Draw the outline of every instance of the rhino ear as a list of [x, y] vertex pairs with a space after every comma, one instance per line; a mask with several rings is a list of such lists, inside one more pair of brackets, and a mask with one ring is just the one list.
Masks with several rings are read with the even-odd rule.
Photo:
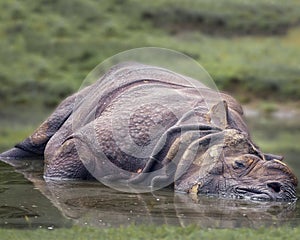
[[209, 112], [210, 122], [214, 125], [222, 129], [225, 129], [228, 125], [228, 106], [227, 102], [223, 100], [212, 106], [211, 110]]

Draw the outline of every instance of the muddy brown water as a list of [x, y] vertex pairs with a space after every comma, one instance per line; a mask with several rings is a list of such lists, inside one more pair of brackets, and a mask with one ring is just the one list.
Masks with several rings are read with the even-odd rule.
[[[165, 224], [177, 226], [185, 226], [193, 224], [206, 228], [233, 228], [244, 227], [257, 228], [263, 226], [280, 226], [285, 225], [300, 226], [300, 200], [293, 203], [267, 202], [256, 202], [240, 199], [219, 198], [211, 196], [193, 196], [174, 192], [172, 189], [164, 189], [151, 193], [138, 194], [122, 192], [109, 188], [97, 182], [81, 182], [77, 181], [57, 182], [45, 182], [42, 177], [42, 167], [39, 161], [25, 161], [18, 165], [17, 170], [0, 161], [0, 228], [44, 228], [49, 230], [62, 227], [69, 227], [73, 225], [101, 227], [115, 227], [133, 224], [151, 224], [158, 225]], [[274, 138], [274, 132], [285, 131], [291, 126], [283, 124], [281, 119], [271, 120], [278, 124], [265, 126], [250, 120], [250, 127], [267, 137]], [[286, 156], [286, 162], [291, 166], [300, 180], [300, 162], [298, 158], [300, 152], [287, 150], [282, 154]], [[299, 134], [300, 123], [293, 134]], [[298, 187], [298, 199], [300, 190]]]

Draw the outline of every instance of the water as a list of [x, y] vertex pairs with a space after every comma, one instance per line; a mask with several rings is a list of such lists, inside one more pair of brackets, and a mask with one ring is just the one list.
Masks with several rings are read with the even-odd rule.
[[[69, 227], [73, 225], [103, 227], [107, 227], [134, 224], [151, 224], [158, 225], [165, 224], [179, 226], [185, 226], [189, 224], [194, 224], [202, 227], [217, 228], [229, 228], [246, 227], [257, 228], [263, 226], [281, 226], [285, 224], [295, 226], [300, 226], [300, 201], [293, 203], [265, 202], [253, 202], [245, 200], [231, 199], [223, 199], [215, 197], [191, 195], [176, 193], [171, 189], [164, 189], [153, 193], [139, 194], [120, 192], [96, 182], [81, 182], [77, 181], [59, 182], [45, 182], [42, 178], [42, 164], [36, 160], [30, 161], [16, 162], [16, 169], [0, 161], [0, 228], [44, 228], [49, 230], [62, 227]], [[268, 128], [262, 122], [257, 123], [250, 121], [249, 125], [254, 131], [256, 138], [262, 137], [274, 139], [274, 131], [279, 136], [281, 131], [290, 131], [291, 124], [282, 124], [281, 119], [274, 121], [274, 125], [268, 123]], [[287, 161], [297, 175], [300, 179], [300, 168], [298, 158], [300, 152], [287, 149], [283, 154], [287, 156]], [[299, 122], [298, 127], [293, 133], [299, 134]]]

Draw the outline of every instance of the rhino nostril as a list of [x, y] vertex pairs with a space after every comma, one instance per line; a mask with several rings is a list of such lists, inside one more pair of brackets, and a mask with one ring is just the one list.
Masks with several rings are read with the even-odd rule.
[[270, 182], [272, 183], [267, 183], [267, 186], [272, 189], [277, 193], [279, 193], [281, 190], [281, 184], [277, 182]]

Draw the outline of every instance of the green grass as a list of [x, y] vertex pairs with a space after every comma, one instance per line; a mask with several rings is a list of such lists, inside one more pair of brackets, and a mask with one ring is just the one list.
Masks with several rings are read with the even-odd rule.
[[17, 128], [13, 128], [10, 126], [6, 128], [1, 127], [0, 130], [0, 152], [2, 152], [6, 150], [11, 148], [17, 143], [28, 137], [28, 136], [32, 134], [32, 132], [36, 129], [32, 126], [18, 126]]
[[28, 239], [32, 240], [39, 239], [47, 240], [54, 239], [74, 240], [85, 239], [103, 239], [107, 240], [111, 239], [115, 240], [118, 239], [163, 239], [167, 240], [180, 239], [221, 239], [225, 240], [244, 239], [253, 239], [257, 240], [262, 239], [266, 240], [287, 239], [300, 239], [300, 229], [298, 228], [287, 227], [273, 228], [249, 229], [204, 229], [194, 226], [190, 226], [183, 228], [179, 227], [167, 226], [153, 227], [155, 226], [135, 226], [133, 225], [128, 227], [112, 228], [101, 229], [77, 227], [73, 227], [69, 229], [43, 230], [0, 230], [1, 239], [5, 240], [22, 239]]
[[295, 8], [297, 1], [286, 1], [283, 3], [279, 1], [261, 1], [257, 0], [253, 1], [233, 0], [226, 0], [216, 1], [204, 0], [198, 1], [188, 0], [183, 2], [179, 0], [172, 1], [172, 5], [169, 1], [163, 0], [157, 0], [152, 8], [143, 8], [143, 18], [152, 22], [155, 26], [163, 28], [173, 34], [178, 32], [182, 32], [182, 28], [189, 30], [200, 30], [205, 33], [220, 36], [247, 35], [251, 34], [256, 35], [265, 35], [284, 34], [289, 28], [298, 24], [300, 19], [299, 14], [299, 10]]
[[255, 142], [266, 152], [280, 153], [281, 152], [300, 152], [300, 147], [298, 144], [294, 144], [299, 141], [300, 137], [300, 131], [296, 132], [282, 131], [276, 134], [275, 137], [266, 136], [262, 134], [258, 131], [254, 131], [253, 134], [255, 134]]
[[0, 112], [0, 152], [8, 149], [13, 147], [17, 143], [23, 140], [33, 133], [34, 130], [49, 116], [50, 112], [49, 110], [45, 110], [44, 107], [39, 107], [41, 108], [35, 107], [29, 108], [24, 106], [20, 107], [15, 106], [11, 108], [7, 107]]
[[219, 1], [200, 0], [196, 1], [189, 0], [184, 2], [177, 0], [170, 2], [164, 0], [146, 1], [128, 0], [124, 1], [96, 0], [35, 1], [25, 0], [0, 1], [0, 99], [0, 111], [8, 104], [25, 106], [40, 105], [44, 107], [52, 108], [68, 95], [77, 90], [86, 75], [99, 63], [111, 56], [122, 51], [143, 46], [152, 46], [168, 48], [182, 52], [190, 56], [203, 65], [212, 76], [220, 89], [228, 91], [244, 102], [248, 102], [255, 98], [268, 99], [272, 101], [298, 101], [300, 97], [300, 66], [299, 62], [300, 50], [300, 2], [293, 0], [283, 2], [266, 0], [246, 2], [241, 0]]
[[295, 153], [300, 152], [300, 145], [297, 144], [300, 138], [300, 128], [299, 121], [296, 120], [298, 115], [294, 118], [275, 119], [272, 116], [274, 108], [273, 104], [269, 106], [269, 105], [262, 104], [262, 108], [268, 108], [263, 110], [264, 112], [259, 115], [259, 117], [253, 118], [248, 119], [248, 126], [254, 141], [265, 152], [270, 152], [279, 154], [286, 153]]

